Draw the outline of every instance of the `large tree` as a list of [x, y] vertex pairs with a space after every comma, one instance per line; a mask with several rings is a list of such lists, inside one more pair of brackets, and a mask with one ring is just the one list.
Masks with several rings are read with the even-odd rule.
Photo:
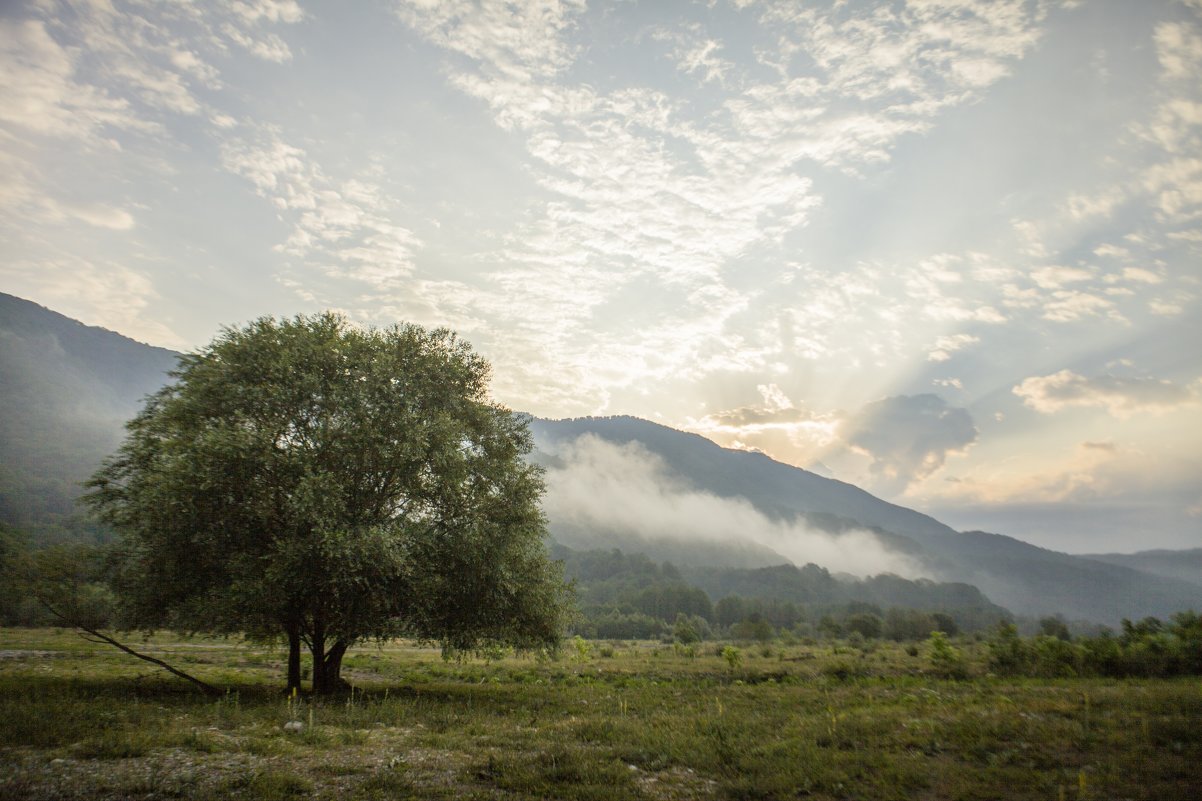
[[439, 641], [449, 648], [467, 650], [498, 642], [532, 648], [554, 645], [562, 629], [565, 591], [558, 567], [545, 551], [540, 473], [524, 459], [532, 446], [525, 419], [488, 400], [489, 365], [451, 332], [408, 325], [362, 331], [333, 313], [287, 320], [263, 318], [245, 327], [226, 330], [207, 347], [183, 358], [170, 384], [149, 398], [142, 412], [128, 424], [126, 442], [92, 479], [87, 502], [121, 533], [114, 581], [121, 617], [131, 626], [242, 633], [260, 637], [283, 636], [289, 643], [288, 688], [299, 687], [302, 642], [311, 650], [314, 692], [339, 688], [342, 656], [356, 640], [404, 635]]

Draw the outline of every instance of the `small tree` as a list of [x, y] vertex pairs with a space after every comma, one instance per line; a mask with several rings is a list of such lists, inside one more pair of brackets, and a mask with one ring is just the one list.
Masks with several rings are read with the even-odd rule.
[[989, 641], [989, 665], [991, 670], [1001, 675], [1021, 675], [1030, 670], [1033, 657], [1029, 647], [1020, 636], [1014, 624], [1001, 620], [995, 629]]
[[337, 315], [325, 314], [288, 320], [261, 319], [241, 329], [228, 329], [204, 350], [183, 357], [172, 383], [153, 396], [131, 423], [122, 449], [92, 478], [88, 503], [122, 534], [115, 582], [122, 618], [128, 625], [282, 636], [289, 642], [288, 688], [299, 687], [301, 644], [311, 651], [315, 692], [336, 690], [345, 650], [357, 640], [405, 635], [441, 641], [448, 650], [470, 650], [498, 642], [534, 648], [558, 643], [566, 588], [544, 548], [540, 473], [523, 459], [532, 447], [525, 420], [487, 399], [488, 364], [448, 331], [403, 325], [381, 330], [357, 330]]
[[692, 622], [684, 613], [678, 613], [674, 624], [673, 631], [674, 638], [680, 643], [686, 645], [690, 645], [701, 641], [701, 636]]
[[935, 672], [939, 675], [950, 678], [964, 678], [967, 674], [967, 670], [960, 652], [952, 646], [944, 632], [936, 630], [932, 631], [927, 642], [929, 659]]

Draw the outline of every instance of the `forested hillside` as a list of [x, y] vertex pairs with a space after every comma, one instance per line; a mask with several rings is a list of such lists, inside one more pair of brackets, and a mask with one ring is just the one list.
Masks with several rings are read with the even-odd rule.
[[145, 396], [162, 386], [179, 355], [169, 350], [144, 345], [105, 329], [90, 327], [30, 302], [0, 292], [0, 409], [0, 507], [0, 521], [38, 532], [42, 539], [71, 536], [88, 528], [78, 518], [74, 501], [82, 490], [80, 485], [121, 441], [124, 422], [135, 414]]

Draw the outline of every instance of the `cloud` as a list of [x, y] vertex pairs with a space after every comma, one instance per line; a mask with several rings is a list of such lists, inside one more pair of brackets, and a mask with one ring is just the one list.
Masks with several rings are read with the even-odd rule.
[[965, 334], [956, 334], [937, 338], [934, 343], [928, 350], [928, 361], [940, 362], [950, 360], [951, 354], [973, 344], [980, 342], [979, 338], [973, 335]]
[[1124, 419], [1143, 412], [1165, 412], [1197, 402], [1198, 394], [1195, 387], [1184, 387], [1165, 380], [1146, 378], [1127, 378], [1105, 375], [1089, 378], [1066, 369], [1050, 375], [1039, 377], [1029, 377], [1013, 388], [1013, 393], [1023, 399], [1025, 405], [1043, 414], [1051, 414], [1070, 407], [1104, 408], [1113, 416]]
[[760, 450], [792, 464], [807, 464], [819, 458], [825, 450], [837, 444], [840, 418], [837, 413], [820, 414], [796, 405], [778, 385], [772, 383], [756, 385], [763, 402], [713, 412], [698, 418], [689, 418], [684, 425], [686, 429], [703, 435], [727, 446], [748, 450]]
[[77, 220], [98, 228], [120, 231], [131, 230], [135, 225], [135, 218], [130, 212], [111, 203], [61, 201], [39, 189], [40, 176], [35, 166], [23, 159], [0, 151], [0, 171], [6, 178], [0, 185], [0, 207], [4, 212], [10, 225], [18, 219], [23, 226], [29, 222], [59, 224]]
[[1059, 290], [1052, 293], [1051, 297], [1044, 302], [1043, 311], [1043, 318], [1055, 322], [1071, 322], [1104, 314], [1115, 315], [1113, 302], [1093, 294], [1074, 290]]
[[152, 282], [145, 274], [116, 263], [75, 258], [0, 264], [0, 274], [6, 290], [35, 301], [89, 324], [102, 325], [130, 337], [159, 346], [186, 349], [186, 342], [159, 319], [158, 306], [159, 296]]
[[[468, 294], [427, 299], [433, 307], [453, 299], [456, 311], [497, 331], [517, 331], [506, 351], [554, 354], [553, 378], [583, 376], [576, 392], [601, 397], [609, 390], [588, 377], [614, 370], [615, 391], [682, 376], [697, 378], [721, 370], [755, 371], [797, 358], [836, 358], [845, 339], [808, 312], [781, 310], [796, 320], [787, 338], [747, 326], [749, 308], [774, 304], [773, 293], [742, 278], [732, 264], [773, 251], [810, 222], [822, 202], [813, 178], [827, 168], [853, 173], [887, 161], [902, 136], [926, 131], [943, 111], [978, 98], [1037, 42], [1043, 13], [1024, 4], [912, 5], [905, 10], [849, 15], [841, 3], [813, 10], [782, 2], [751, 6], [743, 14], [758, 63], [729, 68], [723, 57], [748, 50], [748, 41], [706, 21], [682, 20], [669, 36], [658, 26], [595, 42], [585, 27], [598, 21], [584, 3], [426, 2], [396, 2], [397, 19], [442, 51], [448, 83], [481, 102], [497, 125], [525, 145], [531, 175], [548, 199], [497, 251], [476, 256], [481, 263], [502, 264]], [[671, 95], [623, 70], [620, 76], [584, 83], [591, 66], [609, 59], [621, 64], [650, 46], [679, 69], [675, 81], [695, 86]], [[932, 321], [1005, 321], [994, 306], [942, 292], [925, 300], [919, 313]], [[841, 324], [864, 334], [864, 313], [850, 291], [857, 282], [879, 296], [872, 282], [839, 275], [811, 306], [851, 308]], [[606, 326], [607, 310], [622, 306], [623, 325]], [[637, 291], [638, 303], [623, 303]]]
[[720, 42], [710, 38], [694, 38], [696, 39], [679, 41], [676, 49], [673, 54], [677, 61], [678, 69], [687, 74], [699, 74], [703, 84], [713, 81], [723, 83], [727, 73], [733, 69], [734, 64], [716, 55], [723, 49]]
[[367, 180], [353, 179], [339, 182], [330, 178], [302, 149], [284, 142], [274, 130], [259, 130], [254, 138], [228, 140], [222, 148], [222, 164], [227, 170], [246, 179], [287, 218], [292, 228], [286, 240], [276, 247], [278, 251], [297, 260], [298, 266], [337, 279], [349, 279], [366, 284], [376, 290], [394, 288], [414, 270], [414, 254], [422, 242], [412, 231], [394, 221], [395, 214], [383, 190]]
[[128, 100], [77, 78], [79, 52], [62, 46], [50, 35], [43, 21], [0, 19], [0, 123], [15, 126], [27, 133], [61, 137], [68, 136], [94, 140], [107, 129], [154, 130], [154, 123], [141, 119], [134, 111]]
[[911, 484], [927, 477], [943, 466], [948, 456], [966, 451], [977, 439], [978, 432], [967, 410], [950, 406], [939, 396], [932, 394], [888, 397], [865, 406], [844, 423], [844, 439], [851, 447], [868, 455], [873, 460], [869, 470], [885, 492], [900, 492]]
[[1102, 190], [1086, 194], [1071, 194], [1066, 203], [1068, 214], [1075, 220], [1085, 220], [1095, 217], [1109, 218], [1126, 198], [1125, 192], [1120, 187], [1109, 187]]
[[1078, 267], [1056, 266], [1048, 266], [1032, 272], [1031, 277], [1037, 286], [1043, 289], [1058, 289], [1067, 284], [1081, 282], [1090, 280], [1094, 275], [1089, 271]]
[[63, 209], [66, 214], [79, 219], [93, 226], [115, 230], [128, 230], [134, 227], [135, 221], [132, 215], [127, 211], [97, 204], [76, 206], [64, 206]]
[[729, 544], [754, 543], [770, 548], [800, 565], [812, 562], [832, 570], [862, 576], [891, 572], [907, 576], [921, 576], [923, 569], [907, 557], [888, 550], [870, 531], [854, 530], [836, 536], [806, 526], [801, 520], [786, 521], [769, 519], [744, 499], [720, 497], [688, 486], [658, 457], [637, 444], [615, 445], [589, 434], [561, 446], [557, 455], [561, 464], [548, 469], [543, 507], [552, 530], [559, 525], [588, 528], [602, 535], [608, 531], [635, 535], [648, 540]]

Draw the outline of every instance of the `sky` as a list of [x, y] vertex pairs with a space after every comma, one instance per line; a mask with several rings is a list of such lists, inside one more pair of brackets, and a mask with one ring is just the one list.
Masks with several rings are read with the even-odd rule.
[[964, 529], [988, 529], [1069, 553], [1202, 545], [1202, 0], [993, 0], [610, 2], [180, 0], [41, 0], [0, 3], [0, 289], [161, 347], [198, 349], [227, 324], [334, 308], [366, 326], [406, 321], [455, 329], [492, 363], [497, 400], [540, 417], [633, 414], [835, 477]]

